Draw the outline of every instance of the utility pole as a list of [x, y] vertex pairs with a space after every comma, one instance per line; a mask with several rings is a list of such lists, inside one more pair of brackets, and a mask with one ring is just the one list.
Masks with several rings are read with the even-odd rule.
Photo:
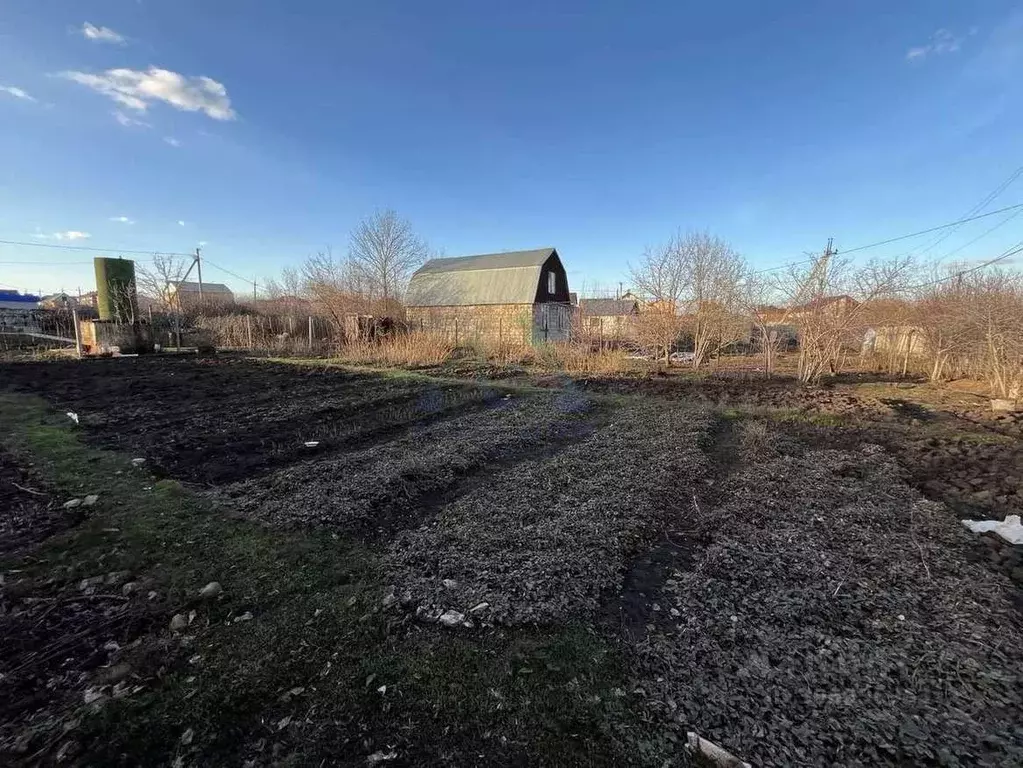
[[257, 284], [255, 280], [253, 280], [253, 302], [255, 303], [257, 300]]
[[829, 238], [825, 251], [817, 265], [816, 271], [818, 295], [822, 297], [826, 289], [827, 279], [827, 275], [831, 258], [838, 253], [833, 249], [833, 238]]
[[203, 302], [203, 286], [201, 264], [201, 248], [197, 247], [195, 250], [195, 263], [197, 267], [198, 287], [199, 300], [200, 304]]

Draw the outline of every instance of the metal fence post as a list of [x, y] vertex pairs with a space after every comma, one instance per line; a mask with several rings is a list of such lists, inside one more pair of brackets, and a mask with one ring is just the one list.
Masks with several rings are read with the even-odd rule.
[[313, 344], [313, 317], [309, 315], [308, 320], [308, 346], [311, 351]]

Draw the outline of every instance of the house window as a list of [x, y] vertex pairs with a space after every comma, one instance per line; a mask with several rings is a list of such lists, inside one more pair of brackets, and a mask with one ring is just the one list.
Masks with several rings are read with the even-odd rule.
[[556, 275], [553, 271], [548, 273], [548, 293], [552, 295], [556, 293]]

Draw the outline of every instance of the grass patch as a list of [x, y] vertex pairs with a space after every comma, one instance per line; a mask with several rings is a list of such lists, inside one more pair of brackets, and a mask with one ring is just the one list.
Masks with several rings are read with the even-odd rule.
[[[69, 740], [87, 764], [166, 764], [179, 757], [187, 764], [218, 765], [246, 760], [287, 765], [364, 764], [372, 753], [395, 754], [402, 763], [609, 764], [621, 761], [619, 738], [633, 719], [619, 690], [624, 671], [617, 651], [586, 626], [457, 633], [417, 624], [399, 609], [383, 610], [379, 600], [385, 592], [374, 551], [328, 533], [276, 531], [226, 518], [175, 481], [155, 481], [123, 456], [83, 445], [80, 430], [38, 398], [0, 394], [0, 442], [24, 461], [30, 461], [61, 498], [96, 493], [101, 499], [86, 522], [47, 540], [27, 556], [0, 564], [5, 574], [5, 601], [78, 595], [79, 580], [122, 569], [158, 596], [145, 604], [147, 620], [141, 633], [118, 637], [140, 690], [124, 698], [83, 706], [82, 691], [105, 671], [93, 669], [48, 703], [49, 729], [34, 743], [54, 752]], [[213, 602], [198, 602], [195, 592], [209, 581], [220, 581], [225, 593]], [[171, 615], [195, 611], [195, 619], [180, 636], [167, 629]], [[85, 630], [86, 645], [102, 645], [107, 636]], [[15, 661], [2, 654], [3, 672]]]

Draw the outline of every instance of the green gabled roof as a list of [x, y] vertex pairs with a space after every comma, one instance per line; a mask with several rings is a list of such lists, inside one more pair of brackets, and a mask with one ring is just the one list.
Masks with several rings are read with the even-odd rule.
[[411, 278], [405, 305], [413, 307], [516, 304], [530, 304], [535, 302], [543, 265], [556, 251], [553, 247], [533, 250], [476, 255], [464, 257], [433, 259], [425, 263]]

